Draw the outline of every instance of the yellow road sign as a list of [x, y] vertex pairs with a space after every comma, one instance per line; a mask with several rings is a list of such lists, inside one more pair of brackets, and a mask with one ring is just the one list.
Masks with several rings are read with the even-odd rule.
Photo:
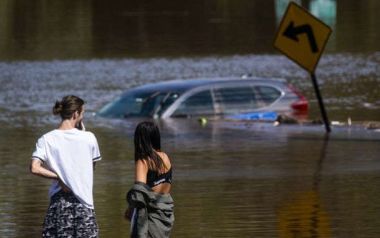
[[288, 6], [288, 7], [280, 24], [274, 43], [274, 47], [276, 48], [288, 57], [297, 63], [302, 67], [313, 74], [330, 35], [332, 31], [330, 27], [311, 14], [307, 10], [292, 2]]

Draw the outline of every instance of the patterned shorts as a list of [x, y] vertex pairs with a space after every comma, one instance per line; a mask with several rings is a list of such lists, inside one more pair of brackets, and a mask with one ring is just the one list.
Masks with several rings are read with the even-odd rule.
[[71, 193], [66, 193], [61, 191], [53, 195], [53, 196], [44, 221], [42, 237], [55, 237], [59, 238], [68, 237], [72, 238], [77, 237], [85, 237], [92, 238], [98, 237], [98, 227], [96, 222], [94, 210], [86, 207]]

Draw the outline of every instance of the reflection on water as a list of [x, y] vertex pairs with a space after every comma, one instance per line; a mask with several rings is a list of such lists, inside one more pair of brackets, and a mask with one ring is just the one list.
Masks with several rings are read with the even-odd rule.
[[[272, 44], [278, 22], [290, 0], [274, 0], [270, 1], [254, 0], [226, 1], [211, 0], [203, 1], [165, 1], [133, 1], [115, 0], [111, 1], [93, 0], [67, 0], [63, 2], [54, 2], [43, 0], [30, 1], [10, 0], [2, 0], [0, 4], [0, 60], [37, 60], [106, 58], [155, 57], [171, 57], [217, 55], [277, 53], [273, 48]], [[332, 0], [298, 0], [296, 1], [334, 29], [327, 46], [327, 52], [333, 53], [352, 52], [370, 52], [379, 51], [380, 31], [380, 19], [376, 16], [380, 10], [380, 2], [376, 0], [359, 1], [355, 0], [336, 1]]]
[[331, 27], [334, 31], [336, 26], [337, 8], [337, 2], [334, 0], [313, 0], [309, 1], [293, 0], [275, 0], [275, 4], [276, 14], [277, 23], [279, 24], [287, 7], [288, 7], [289, 2], [294, 2], [306, 8], [312, 14], [325, 23]]
[[[377, 201], [380, 193], [377, 173], [380, 169], [379, 148], [380, 134], [372, 131], [344, 128], [333, 131], [327, 144], [323, 136], [323, 127], [308, 126], [304, 127], [286, 126], [274, 127], [268, 124], [251, 124], [235, 122], [210, 121], [206, 126], [199, 125], [197, 121], [178, 120], [174, 121], [159, 121], [163, 136], [163, 148], [172, 157], [174, 173], [173, 196], [175, 200], [176, 223], [173, 232], [173, 237], [292, 237], [296, 234], [306, 237], [377, 237], [380, 233], [377, 215], [380, 208]], [[0, 196], [0, 233], [6, 237], [37, 237], [40, 233], [41, 225], [48, 203], [47, 193], [48, 181], [33, 176], [27, 173], [28, 162], [36, 139], [42, 133], [52, 128], [52, 125], [33, 129], [5, 127], [0, 128], [0, 176], [3, 191]], [[88, 123], [90, 129], [97, 135], [104, 160], [97, 166], [95, 177], [95, 204], [102, 237], [128, 237], [128, 223], [121, 218], [126, 204], [124, 195], [133, 182], [133, 158], [132, 133], [136, 122], [109, 121], [109, 127], [94, 127], [97, 120]]]
[[320, 188], [322, 177], [321, 173], [323, 168], [327, 154], [327, 147], [329, 140], [329, 135], [326, 134], [322, 145], [314, 175], [312, 189], [302, 192], [297, 193], [281, 205], [278, 212], [279, 226], [279, 237], [322, 237], [327, 238], [331, 237], [332, 224], [330, 222], [330, 217], [324, 206], [323, 202], [320, 198]]
[[337, 4], [335, 0], [312, 0], [310, 3], [310, 12], [315, 16], [320, 19], [327, 24], [334, 30], [335, 30], [336, 24], [336, 18]]

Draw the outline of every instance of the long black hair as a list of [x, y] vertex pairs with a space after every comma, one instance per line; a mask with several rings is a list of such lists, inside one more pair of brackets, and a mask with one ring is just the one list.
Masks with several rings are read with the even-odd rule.
[[139, 160], [145, 160], [147, 163], [149, 169], [156, 171], [163, 171], [166, 167], [161, 158], [155, 151], [161, 151], [161, 143], [160, 132], [158, 127], [154, 122], [145, 121], [138, 124], [136, 128], [134, 136], [135, 156], [135, 163]]

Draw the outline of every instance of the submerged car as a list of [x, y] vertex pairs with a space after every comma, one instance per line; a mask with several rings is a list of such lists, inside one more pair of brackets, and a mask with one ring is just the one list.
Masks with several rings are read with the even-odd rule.
[[308, 102], [305, 97], [283, 79], [273, 79], [248, 77], [246, 78], [223, 78], [201, 79], [192, 79], [168, 81], [157, 83], [153, 83], [129, 89], [113, 101], [103, 107], [97, 114], [102, 117], [123, 118], [140, 117], [163, 118], [223, 117], [240, 114], [256, 112], [274, 112], [291, 116], [306, 115], [308, 110]]

